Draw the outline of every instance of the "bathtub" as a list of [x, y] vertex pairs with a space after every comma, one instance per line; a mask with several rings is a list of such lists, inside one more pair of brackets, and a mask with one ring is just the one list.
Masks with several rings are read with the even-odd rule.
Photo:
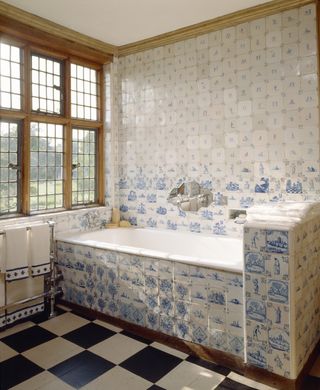
[[199, 344], [244, 358], [244, 311], [242, 257], [242, 241], [238, 239], [185, 232], [166, 231], [138, 228], [121, 228], [82, 233], [70, 233], [57, 236], [57, 265], [63, 276], [60, 285], [64, 293], [64, 300], [155, 331]]
[[183, 263], [229, 271], [242, 273], [243, 269], [243, 243], [241, 239], [226, 237], [204, 235], [195, 233], [170, 231], [166, 230], [157, 230], [141, 228], [122, 228], [118, 229], [110, 229], [81, 233], [69, 233], [57, 236], [57, 240], [63, 242], [110, 250], [136, 255], [160, 259], [165, 259]]

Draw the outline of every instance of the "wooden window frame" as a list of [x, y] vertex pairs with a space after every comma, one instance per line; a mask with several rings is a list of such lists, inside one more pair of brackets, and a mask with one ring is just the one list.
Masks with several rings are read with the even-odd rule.
[[[21, 110], [2, 109], [0, 106], [0, 119], [20, 121], [22, 126], [21, 175], [20, 181], [21, 191], [21, 212], [17, 215], [24, 216], [31, 215], [30, 208], [30, 122], [43, 122], [57, 124], [62, 124], [64, 127], [64, 146], [63, 189], [64, 206], [63, 209], [54, 209], [42, 210], [38, 212], [32, 212], [32, 215], [50, 213], [57, 211], [85, 208], [104, 205], [104, 130], [104, 111], [103, 64], [100, 62], [94, 62], [85, 58], [85, 53], [83, 58], [71, 55], [67, 52], [63, 54], [63, 48], [57, 52], [57, 50], [36, 45], [32, 42], [27, 42], [23, 40], [0, 33], [0, 41], [20, 47], [21, 51], [22, 82], [22, 95]], [[74, 207], [72, 205], [72, 127], [79, 127], [91, 129], [97, 129], [97, 148], [98, 152], [97, 165], [97, 203], [93, 204]], [[61, 61], [63, 68], [62, 76], [63, 94], [63, 104], [62, 115], [46, 113], [39, 113], [32, 111], [31, 104], [31, 54], [46, 56]], [[71, 79], [70, 72], [71, 63], [77, 64], [89, 67], [96, 70], [99, 84], [98, 87], [98, 121], [72, 118], [71, 115], [71, 96], [70, 83]], [[1, 218], [11, 218], [9, 214]]]

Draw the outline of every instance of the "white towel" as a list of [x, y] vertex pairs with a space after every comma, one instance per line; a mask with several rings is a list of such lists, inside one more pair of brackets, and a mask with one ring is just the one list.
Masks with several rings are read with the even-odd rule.
[[45, 274], [50, 272], [50, 226], [46, 223], [35, 225], [31, 225], [30, 236], [30, 260], [31, 270], [32, 276], [36, 276]]
[[4, 275], [0, 275], [0, 329], [6, 325], [6, 323], [5, 310], [1, 309], [5, 304], [6, 303], [5, 298], [5, 280]]
[[305, 218], [312, 213], [312, 214], [320, 212], [320, 202], [283, 202], [281, 203], [267, 204], [257, 205], [252, 207], [247, 210], [247, 215], [268, 215], [285, 217], [286, 216], [296, 218]]
[[4, 246], [5, 244], [4, 240], [4, 236], [2, 233], [0, 236], [0, 274], [4, 274], [6, 271], [5, 263], [4, 258], [5, 250]]
[[4, 260], [6, 267], [6, 280], [8, 281], [26, 278], [29, 276], [28, 263], [28, 242], [27, 227], [15, 227], [11, 228], [5, 228], [5, 249]]

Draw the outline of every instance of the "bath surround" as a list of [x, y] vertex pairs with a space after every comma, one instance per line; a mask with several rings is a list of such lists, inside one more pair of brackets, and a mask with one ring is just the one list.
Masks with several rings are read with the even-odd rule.
[[[198, 235], [194, 233], [158, 231], [147, 229], [118, 229], [76, 234], [65, 234], [58, 236], [57, 249], [57, 263], [65, 279], [61, 282], [65, 300], [137, 325], [240, 357], [246, 363], [293, 380], [297, 378], [319, 340], [320, 316], [318, 297], [320, 281], [320, 225], [318, 216], [301, 223], [282, 225], [258, 222], [247, 223], [244, 232], [244, 255], [242, 251], [242, 242], [237, 239]], [[179, 242], [183, 242], [184, 246], [179, 248]]]
[[[147, 328], [233, 354], [244, 358], [243, 309], [243, 276], [239, 268], [242, 258], [241, 241], [236, 239], [207, 237], [207, 257], [203, 252], [203, 259], [192, 257], [192, 253], [204, 246], [206, 238], [190, 233], [177, 233], [152, 231], [141, 229], [131, 230], [132, 235], [130, 243], [130, 229], [124, 229], [124, 234], [119, 230], [101, 232], [60, 237], [57, 247], [58, 265], [64, 276], [63, 287], [65, 300], [87, 307]], [[170, 253], [150, 249], [150, 235]], [[173, 247], [181, 238], [184, 242], [184, 248]], [[225, 250], [233, 246], [235, 250], [232, 257]], [[137, 247], [137, 243], [145, 241], [143, 247]], [[189, 254], [179, 253], [179, 249]], [[122, 241], [125, 236], [127, 242]]]

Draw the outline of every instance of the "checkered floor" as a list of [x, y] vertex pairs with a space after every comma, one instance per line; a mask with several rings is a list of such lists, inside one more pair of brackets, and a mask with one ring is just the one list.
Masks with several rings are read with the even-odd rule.
[[58, 316], [48, 321], [43, 315], [31, 321], [22, 323], [0, 333], [0, 390], [10, 389], [33, 390], [37, 389], [56, 390], [78, 389], [143, 390], [149, 389], [186, 390], [200, 390], [211, 389], [228, 390], [271, 389], [270, 387], [254, 382], [223, 367], [191, 356], [156, 342], [139, 337], [102, 321], [78, 316], [68, 309], [60, 307], [58, 311]]

